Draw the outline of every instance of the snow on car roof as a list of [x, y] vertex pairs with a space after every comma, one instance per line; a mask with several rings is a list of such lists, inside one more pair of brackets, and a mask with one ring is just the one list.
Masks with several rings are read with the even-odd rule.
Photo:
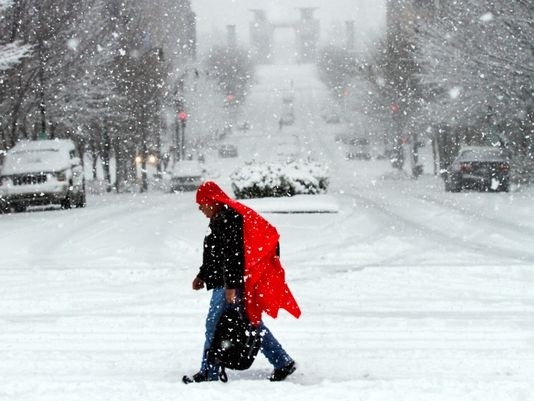
[[5, 175], [33, 173], [47, 171], [60, 171], [70, 166], [70, 157], [69, 152], [74, 149], [74, 145], [72, 141], [68, 140], [42, 140], [38, 141], [22, 141], [8, 151], [5, 157], [2, 172]]
[[507, 159], [506, 151], [501, 148], [489, 146], [467, 146], [461, 148], [459, 152], [459, 159], [463, 160], [484, 161], [488, 161], [495, 160], [499, 161]]
[[202, 175], [204, 171], [201, 165], [198, 161], [194, 160], [184, 160], [176, 162], [173, 168], [172, 172], [172, 176], [185, 176], [198, 175]]
[[31, 151], [34, 150], [36, 151], [41, 150], [64, 150], [68, 151], [74, 149], [74, 145], [71, 140], [63, 139], [56, 139], [52, 140], [40, 140], [36, 141], [26, 140], [18, 142], [14, 147], [9, 150], [9, 152]]
[[501, 160], [506, 158], [506, 154], [504, 149], [491, 146], [466, 146], [461, 148], [458, 154], [461, 159], [484, 160], [496, 159]]

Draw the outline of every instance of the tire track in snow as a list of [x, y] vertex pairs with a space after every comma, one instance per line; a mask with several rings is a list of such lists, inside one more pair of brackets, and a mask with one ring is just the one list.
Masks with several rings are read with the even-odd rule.
[[[442, 222], [443, 229], [438, 229], [439, 225], [437, 221], [432, 220], [430, 224], [422, 222], [422, 219], [417, 219], [416, 215], [412, 214], [410, 219], [407, 211], [398, 212], [395, 205], [391, 203], [387, 203], [384, 196], [381, 201], [368, 193], [365, 195], [360, 191], [355, 191], [350, 195], [362, 203], [366, 207], [370, 207], [397, 222], [401, 225], [418, 233], [418, 236], [427, 239], [433, 239], [437, 244], [445, 243], [449, 245], [454, 245], [463, 250], [467, 249], [486, 256], [490, 255], [500, 259], [506, 258], [506, 263], [534, 263], [534, 251], [526, 250], [530, 247], [525, 246], [520, 249], [511, 249], [494, 242], [489, 243], [479, 239], [472, 238], [468, 240], [456, 234], [455, 235], [453, 222], [449, 220]], [[498, 232], [500, 227], [493, 227], [496, 229], [489, 232]], [[445, 218], [450, 219], [450, 213]], [[464, 215], [462, 215], [462, 221], [464, 221]]]
[[[180, 211], [166, 208], [166, 199], [156, 198], [158, 199], [148, 198], [144, 201], [139, 202], [134, 198], [125, 202], [118, 209], [115, 204], [107, 210], [98, 210], [95, 217], [95, 210], [87, 208], [76, 216], [78, 220], [73, 222], [72, 216], [64, 215], [57, 218], [53, 223], [66, 227], [53, 235], [44, 235], [33, 251], [34, 259], [29, 261], [30, 266], [48, 265], [46, 261], [51, 261], [53, 269], [56, 260], [60, 259], [66, 247], [70, 249], [69, 253], [72, 254], [72, 249], [90, 246], [97, 246], [96, 251], [102, 253], [104, 249], [114, 250], [111, 254], [116, 254], [118, 250], [114, 248], [117, 243], [116, 237], [120, 237], [122, 233], [138, 232], [138, 236], [129, 234], [123, 244], [125, 252], [137, 249], [146, 244], [147, 237], [156, 238], [156, 231], [159, 238], [167, 238], [169, 231], [177, 229], [170, 223], [158, 225], [162, 214], [168, 214], [171, 220], [180, 215]], [[150, 222], [151, 226], [139, 226], [137, 222]], [[116, 264], [110, 259], [108, 263], [112, 266]], [[121, 201], [116, 199], [110, 199], [113, 203]], [[156, 246], [159, 241], [152, 241]], [[180, 202], [176, 202], [177, 207]]]
[[507, 220], [484, 214], [481, 209], [475, 206], [468, 209], [470, 210], [465, 209], [466, 204], [459, 205], [454, 203], [449, 199], [426, 193], [424, 195], [420, 194], [414, 195], [414, 197], [426, 203], [431, 203], [437, 206], [443, 207], [447, 209], [463, 215], [469, 218], [474, 217], [481, 221], [485, 221], [490, 224], [494, 225], [506, 230], [509, 230], [518, 235], [531, 237], [530, 242], [534, 244], [534, 227], [530, 227], [526, 225], [513, 223]]

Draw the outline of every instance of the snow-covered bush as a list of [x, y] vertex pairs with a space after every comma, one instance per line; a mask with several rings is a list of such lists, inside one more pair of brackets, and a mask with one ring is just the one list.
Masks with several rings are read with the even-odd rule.
[[328, 185], [327, 169], [323, 166], [315, 163], [299, 161], [284, 163], [274, 163], [250, 162], [233, 172], [231, 176], [232, 187], [236, 198], [241, 199], [291, 196], [299, 194], [318, 194], [326, 192]]

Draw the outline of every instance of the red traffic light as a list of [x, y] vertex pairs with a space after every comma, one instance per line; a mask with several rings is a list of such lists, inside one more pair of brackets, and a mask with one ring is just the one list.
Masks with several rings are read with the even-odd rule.
[[178, 113], [178, 118], [183, 121], [187, 120], [188, 116], [188, 114], [186, 112], [182, 111]]

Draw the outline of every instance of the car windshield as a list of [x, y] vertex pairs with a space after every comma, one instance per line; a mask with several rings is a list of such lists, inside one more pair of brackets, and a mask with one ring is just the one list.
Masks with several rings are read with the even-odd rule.
[[196, 175], [200, 176], [202, 173], [202, 168], [198, 162], [194, 161], [180, 161], [182, 162], [177, 162], [173, 169], [173, 176], [189, 176]]

